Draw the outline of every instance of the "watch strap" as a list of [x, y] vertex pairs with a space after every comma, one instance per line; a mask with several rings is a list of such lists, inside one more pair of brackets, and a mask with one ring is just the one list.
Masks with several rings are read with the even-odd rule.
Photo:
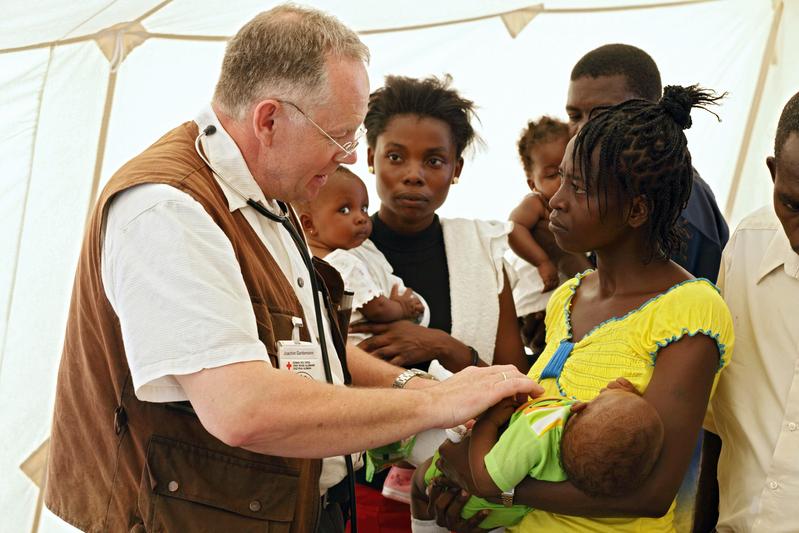
[[511, 507], [514, 505], [515, 487], [513, 487], [508, 490], [502, 492], [500, 498], [503, 506], [507, 507]]
[[407, 382], [416, 377], [420, 377], [424, 379], [428, 379], [435, 380], [433, 376], [419, 369], [412, 368], [404, 371], [395, 379], [392, 385], [393, 388], [404, 389], [407, 383]]

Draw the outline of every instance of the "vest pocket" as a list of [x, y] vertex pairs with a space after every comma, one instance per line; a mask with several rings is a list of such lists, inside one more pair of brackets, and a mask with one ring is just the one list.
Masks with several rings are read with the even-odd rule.
[[[278, 369], [277, 356], [277, 340], [291, 340], [293, 329], [292, 318], [296, 316], [302, 318], [301, 313], [292, 314], [290, 310], [268, 306], [260, 301], [252, 299], [252, 303], [259, 337], [266, 347], [273, 366]], [[310, 336], [308, 330], [308, 325], [303, 319], [303, 325], [299, 328], [300, 340], [310, 341]]]
[[138, 504], [147, 531], [160, 532], [288, 532], [294, 517], [298, 493], [299, 471], [280, 458], [264, 458], [274, 462], [257, 462], [155, 435], [150, 439], [140, 485]]

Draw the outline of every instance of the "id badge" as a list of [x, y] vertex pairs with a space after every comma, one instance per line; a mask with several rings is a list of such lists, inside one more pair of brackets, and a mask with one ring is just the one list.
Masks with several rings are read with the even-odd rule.
[[319, 381], [324, 382], [325, 378], [320, 346], [312, 343], [301, 341], [277, 341], [278, 361], [281, 369], [286, 370], [307, 378]]
[[306, 378], [322, 382], [326, 382], [322, 358], [321, 349], [317, 344], [299, 340], [299, 333], [298, 329], [302, 324], [302, 320], [296, 317], [292, 319], [294, 325], [294, 329], [291, 340], [277, 340], [277, 355], [280, 369], [291, 372]]

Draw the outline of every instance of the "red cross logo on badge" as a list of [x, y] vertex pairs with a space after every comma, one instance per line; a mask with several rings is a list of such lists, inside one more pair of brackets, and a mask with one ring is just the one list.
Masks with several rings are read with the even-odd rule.
[[293, 366], [291, 362], [287, 362], [286, 365], [287, 370], [291, 371], [292, 367]]

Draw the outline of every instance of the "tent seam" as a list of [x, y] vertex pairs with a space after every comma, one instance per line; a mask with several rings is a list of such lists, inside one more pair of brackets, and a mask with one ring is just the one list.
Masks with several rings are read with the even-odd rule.
[[42, 79], [37, 98], [36, 120], [32, 137], [25, 191], [22, 204], [22, 210], [17, 238], [14, 265], [12, 270], [10, 290], [6, 306], [6, 311], [2, 343], [2, 349], [0, 349], [0, 378], [2, 374], [3, 366], [7, 345], [8, 335], [17, 281], [21, 250], [21, 245], [27, 214], [29, 198], [32, 180], [34, 163], [43, 102], [43, 96], [49, 76], [53, 59], [55, 48], [50, 46], [47, 64]]

